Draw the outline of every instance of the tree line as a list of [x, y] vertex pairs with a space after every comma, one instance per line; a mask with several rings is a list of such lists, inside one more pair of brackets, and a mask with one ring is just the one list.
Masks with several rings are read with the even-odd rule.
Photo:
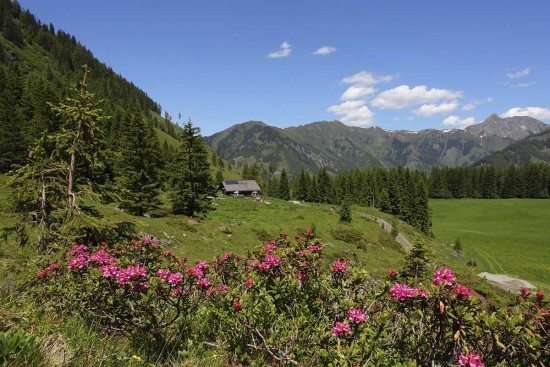
[[279, 177], [273, 175], [265, 184], [265, 193], [270, 196], [288, 200], [292, 199], [310, 202], [334, 204], [358, 204], [366, 206], [376, 207], [384, 212], [394, 215], [426, 233], [430, 232], [431, 220], [428, 202], [428, 189], [426, 176], [422, 172], [401, 168], [387, 169], [386, 168], [371, 168], [355, 169], [341, 172], [335, 176], [331, 176], [324, 168], [313, 174], [305, 170], [290, 180], [284, 168]]
[[104, 103], [89, 91], [88, 80], [91, 70], [84, 65], [81, 81], [67, 92], [67, 96], [60, 102], [46, 104], [53, 122], [51, 130], [45, 129], [28, 148], [28, 152], [20, 163], [12, 166], [10, 185], [14, 192], [12, 208], [21, 215], [19, 223], [3, 231], [4, 238], [13, 235], [23, 244], [30, 239], [29, 229], [35, 231], [39, 249], [44, 250], [55, 240], [87, 240], [96, 241], [129, 238], [134, 234], [131, 223], [115, 222], [105, 218], [93, 205], [94, 201], [117, 202], [119, 208], [135, 215], [161, 216], [167, 213], [160, 199], [161, 192], [167, 193], [172, 213], [190, 216], [203, 213], [210, 209], [210, 196], [215, 193], [208, 157], [208, 152], [198, 129], [189, 121], [181, 130], [178, 147], [166, 154], [162, 150], [153, 125], [146, 117], [138, 103], [131, 106], [124, 116], [124, 124], [118, 133], [119, 138], [115, 149], [109, 145], [103, 127], [110, 118], [103, 109]]
[[484, 198], [488, 199], [505, 198], [538, 198], [542, 199], [549, 198], [550, 186], [550, 165], [542, 163], [532, 163], [524, 166], [512, 166], [505, 168], [499, 168], [488, 165], [464, 168], [434, 167], [429, 177], [429, 194], [431, 198]]

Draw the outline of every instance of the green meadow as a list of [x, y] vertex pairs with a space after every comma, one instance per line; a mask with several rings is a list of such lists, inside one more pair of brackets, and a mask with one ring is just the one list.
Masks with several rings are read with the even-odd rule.
[[[427, 237], [407, 224], [389, 215], [372, 208], [352, 205], [352, 223], [340, 223], [338, 208], [327, 204], [297, 203], [266, 197], [260, 203], [245, 197], [239, 198], [220, 196], [213, 199], [213, 209], [206, 217], [191, 219], [181, 215], [169, 214], [160, 218], [136, 217], [120, 211], [115, 204], [90, 203], [100, 210], [104, 217], [112, 221], [129, 221], [135, 223], [137, 232], [150, 233], [165, 241], [172, 250], [180, 256], [189, 256], [191, 261], [202, 259], [210, 260], [226, 251], [244, 254], [255, 249], [277, 235], [282, 231], [291, 236], [302, 233], [305, 228], [314, 227], [318, 238], [327, 246], [326, 253], [329, 258], [343, 257], [355, 262], [374, 274], [384, 275], [389, 267], [398, 267], [402, 265], [405, 252], [393, 237], [372, 220], [365, 219], [363, 215], [368, 214], [383, 218], [392, 223], [412, 242], [422, 239], [428, 243], [432, 256], [436, 263], [449, 265], [457, 268], [472, 281], [477, 282], [471, 270], [466, 266], [463, 258], [453, 256], [450, 247]], [[12, 263], [13, 267], [4, 267], [3, 271], [9, 268], [18, 272], [18, 263], [34, 259], [35, 252], [34, 248], [19, 249], [9, 245], [0, 247], [0, 260]], [[9, 193], [6, 186], [8, 178], [0, 175], [0, 219], [3, 225], [13, 224], [18, 220], [7, 208]], [[163, 197], [165, 208], [169, 212], [168, 198]]]
[[455, 200], [430, 200], [430, 206], [432, 210], [433, 232], [437, 238], [447, 242], [453, 242], [460, 239], [466, 256], [476, 261], [478, 270], [518, 277], [529, 281], [546, 289], [550, 289], [550, 200], [526, 199], [497, 199], [493, 200], [479, 199], [457, 199]]

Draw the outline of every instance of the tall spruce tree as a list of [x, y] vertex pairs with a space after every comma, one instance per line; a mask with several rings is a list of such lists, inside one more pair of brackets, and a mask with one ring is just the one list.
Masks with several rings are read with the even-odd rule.
[[340, 221], [350, 223], [352, 220], [351, 207], [348, 199], [344, 199], [341, 205], [340, 212], [339, 210], [340, 217]]
[[120, 159], [117, 166], [117, 183], [121, 191], [121, 200], [120, 207], [135, 215], [142, 216], [159, 208], [160, 204], [159, 196], [160, 192], [159, 170], [161, 154], [159, 142], [155, 134], [153, 126], [147, 122], [143, 114], [136, 105], [127, 118], [126, 127], [122, 133], [119, 150], [120, 154]]
[[211, 207], [209, 196], [214, 194], [215, 190], [212, 184], [213, 181], [211, 176], [207, 150], [197, 127], [194, 127], [190, 119], [183, 128], [181, 139], [182, 144], [179, 148], [176, 154], [172, 170], [172, 177], [171, 181], [172, 187], [171, 199], [172, 203], [172, 211], [176, 214], [184, 214], [190, 216], [207, 212]]
[[56, 148], [55, 152], [59, 160], [66, 163], [67, 191], [67, 207], [70, 211], [77, 207], [76, 198], [76, 184], [83, 183], [94, 184], [98, 178], [98, 174], [104, 172], [105, 154], [100, 125], [108, 117], [104, 115], [100, 105], [101, 101], [97, 101], [94, 94], [88, 91], [87, 79], [90, 72], [88, 66], [84, 65], [82, 78], [78, 85], [71, 89], [71, 93], [64, 101], [56, 105], [50, 104], [53, 111], [62, 123], [62, 128], [54, 137]]
[[286, 171], [287, 170], [283, 169], [280, 177], [278, 191], [278, 197], [281, 199], [286, 200], [290, 200], [291, 196], [290, 195], [290, 187]]
[[224, 179], [222, 170], [220, 168], [216, 173], [215, 182], [215, 186], [217, 187], [221, 184]]
[[307, 174], [305, 170], [302, 170], [297, 180], [295, 192], [293, 196], [296, 200], [304, 201], [307, 199], [308, 191], [308, 179]]
[[413, 278], [416, 280], [424, 275], [427, 269], [427, 267], [430, 261], [429, 255], [425, 245], [422, 241], [418, 241], [413, 244], [411, 251], [406, 255], [405, 259], [405, 263], [401, 273], [403, 277], [408, 278]]

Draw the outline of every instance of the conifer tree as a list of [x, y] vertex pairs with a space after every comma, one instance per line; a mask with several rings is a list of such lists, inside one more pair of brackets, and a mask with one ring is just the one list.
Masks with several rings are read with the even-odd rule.
[[307, 199], [308, 187], [308, 181], [306, 175], [306, 171], [302, 170], [298, 178], [294, 195], [295, 200], [305, 201]]
[[342, 202], [339, 214], [340, 214], [340, 221], [350, 223], [352, 220], [351, 209], [349, 201], [345, 198], [343, 202]]
[[172, 191], [171, 195], [172, 205], [172, 211], [176, 214], [184, 214], [190, 216], [206, 212], [211, 208], [209, 196], [214, 193], [214, 188], [212, 184], [212, 178], [209, 169], [208, 153], [202, 138], [199, 133], [199, 129], [193, 126], [190, 119], [183, 128], [183, 132], [181, 138], [182, 145], [177, 151], [172, 170]]
[[160, 204], [159, 196], [160, 192], [159, 171], [160, 163], [160, 147], [152, 125], [146, 121], [144, 116], [136, 105], [129, 115], [126, 127], [121, 138], [119, 151], [121, 157], [118, 163], [118, 184], [121, 190], [121, 200], [120, 207], [135, 215], [142, 216], [159, 208]]
[[220, 169], [219, 169], [216, 174], [215, 181], [215, 186], [218, 187], [219, 187], [224, 179], [222, 170]]
[[281, 199], [286, 200], [290, 200], [290, 187], [286, 171], [284, 168], [281, 173], [278, 189], [278, 197]]
[[424, 275], [427, 269], [427, 267], [430, 261], [425, 245], [422, 241], [418, 241], [414, 243], [410, 253], [406, 255], [405, 259], [405, 263], [401, 273], [403, 277], [408, 278], [413, 278], [416, 280]]
[[318, 192], [319, 202], [326, 203], [333, 202], [333, 199], [331, 191], [333, 190], [332, 183], [329, 174], [324, 166], [319, 172], [317, 177], [318, 187]]
[[[96, 174], [104, 169], [104, 144], [101, 139], [100, 123], [109, 117], [104, 116], [99, 105], [102, 101], [96, 101], [94, 94], [88, 91], [87, 80], [90, 70], [85, 64], [83, 68], [83, 77], [79, 84], [71, 90], [71, 95], [66, 97], [65, 101], [56, 105], [50, 104], [53, 111], [62, 122], [62, 129], [53, 138], [56, 144], [55, 153], [59, 160], [66, 163], [67, 181], [66, 185], [67, 199], [67, 208], [71, 210], [76, 208], [76, 186], [81, 179], [93, 184]], [[78, 168], [80, 175], [75, 175]]]
[[410, 209], [414, 213], [415, 221], [415, 226], [425, 233], [429, 233], [431, 226], [430, 210], [429, 206], [428, 195], [426, 184], [420, 177], [417, 177], [414, 186], [414, 193], [413, 208]]
[[307, 201], [312, 202], [319, 202], [318, 184], [315, 176], [313, 176], [309, 181], [307, 193]]
[[3, 33], [6, 38], [10, 41], [19, 46], [23, 46], [24, 40], [22, 32], [18, 25], [15, 22], [11, 15], [7, 15], [4, 19], [3, 29]]
[[268, 181], [267, 183], [266, 194], [271, 197], [278, 197], [279, 193], [279, 183], [276, 177], [272, 176]]

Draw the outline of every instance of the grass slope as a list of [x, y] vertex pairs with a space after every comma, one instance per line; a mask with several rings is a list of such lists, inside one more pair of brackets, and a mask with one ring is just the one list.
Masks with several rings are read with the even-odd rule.
[[431, 200], [430, 205], [432, 209], [433, 221], [433, 231], [436, 237], [445, 241], [452, 242], [459, 238], [463, 245], [466, 256], [476, 260], [479, 271], [487, 271], [493, 273], [505, 274], [527, 280], [546, 289], [550, 289], [550, 201], [533, 199], [502, 199], [494, 200], [472, 199], [462, 199], [460, 200]]

